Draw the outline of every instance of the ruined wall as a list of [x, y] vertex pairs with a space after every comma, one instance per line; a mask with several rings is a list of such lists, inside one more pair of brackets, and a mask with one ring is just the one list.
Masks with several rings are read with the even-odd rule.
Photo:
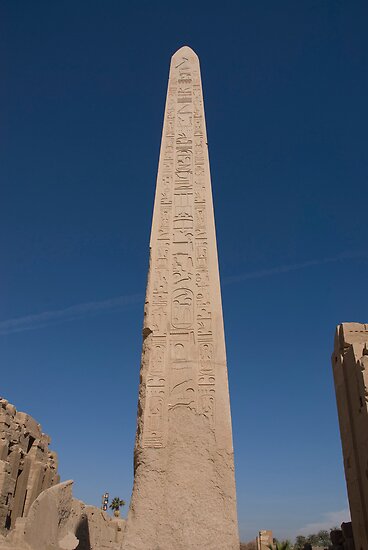
[[273, 542], [273, 534], [271, 530], [261, 530], [256, 538], [256, 542], [257, 550], [268, 550], [269, 545], [274, 543]]
[[368, 387], [368, 325], [357, 323], [345, 323], [338, 326], [336, 331], [334, 352], [332, 356], [332, 361], [341, 438], [344, 461], [344, 465], [353, 530], [356, 550], [368, 550], [368, 544]]
[[7, 537], [0, 537], [0, 550], [120, 550], [125, 526], [125, 520], [111, 517], [105, 512], [95, 507], [86, 505], [72, 496], [72, 489], [73, 481], [69, 480], [51, 487], [40, 494], [31, 506], [27, 517], [18, 518], [15, 523], [15, 528], [10, 531]]
[[25, 413], [19, 412], [6, 399], [0, 398], [0, 533], [5, 533], [14, 526], [16, 518], [27, 515], [31, 505], [42, 491], [54, 485], [59, 482], [59, 476], [57, 472], [57, 454], [49, 450], [50, 439], [46, 434], [42, 433], [40, 425], [31, 417]]

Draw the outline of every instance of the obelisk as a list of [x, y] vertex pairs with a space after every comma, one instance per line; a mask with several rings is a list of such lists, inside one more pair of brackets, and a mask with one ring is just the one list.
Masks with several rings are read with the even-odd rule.
[[145, 308], [138, 411], [138, 423], [135, 450], [135, 471], [133, 491], [123, 544], [124, 550], [239, 550], [231, 421], [223, 321], [207, 141], [199, 60], [194, 51], [185, 45], [175, 53], [171, 61], [156, 189], [150, 245], [150, 261]]

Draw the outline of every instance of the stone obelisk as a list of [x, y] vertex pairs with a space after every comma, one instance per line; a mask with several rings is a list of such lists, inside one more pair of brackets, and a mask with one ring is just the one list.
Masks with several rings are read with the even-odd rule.
[[198, 56], [188, 47], [183, 47], [174, 54], [171, 61], [158, 172], [150, 246], [150, 263], [146, 296], [138, 412], [138, 424], [135, 451], [135, 472], [133, 492], [125, 533], [123, 548], [127, 550], [239, 550], [231, 421], [220, 285], [206, 131], [200, 71]]

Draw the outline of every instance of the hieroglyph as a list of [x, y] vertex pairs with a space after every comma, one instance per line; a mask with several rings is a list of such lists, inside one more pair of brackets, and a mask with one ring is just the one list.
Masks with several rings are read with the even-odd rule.
[[167, 412], [179, 406], [185, 406], [207, 417], [212, 425], [214, 421], [216, 398], [215, 380], [216, 376], [213, 358], [214, 342], [212, 328], [212, 311], [208, 259], [207, 188], [209, 179], [203, 103], [199, 66], [193, 53], [184, 51], [171, 68], [160, 158], [151, 242], [151, 268], [147, 293], [147, 313], [146, 326], [153, 331], [150, 347], [147, 351], [151, 357], [147, 382], [147, 400], [143, 425], [143, 447], [161, 447], [165, 445], [167, 434]]
[[[201, 80], [198, 56], [189, 48], [184, 46], [173, 56], [170, 71], [160, 155], [150, 245], [150, 263], [145, 308], [144, 333], [138, 413], [138, 425], [135, 452], [135, 481], [126, 532], [126, 548], [156, 548], [165, 549], [216, 548], [219, 543], [222, 549], [238, 548], [238, 543], [232, 437], [223, 322], [213, 208]], [[180, 536], [173, 528], [180, 522]]]

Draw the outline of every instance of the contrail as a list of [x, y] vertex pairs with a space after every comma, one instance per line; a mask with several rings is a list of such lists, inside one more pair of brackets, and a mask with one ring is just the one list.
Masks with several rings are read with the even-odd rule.
[[[85, 317], [91, 314], [114, 310], [120, 310], [132, 304], [139, 304], [143, 303], [144, 298], [143, 294], [131, 294], [100, 301], [95, 301], [78, 304], [63, 309], [46, 311], [21, 317], [8, 319], [0, 322], [0, 336], [20, 332], [39, 329], [46, 327], [60, 321], [67, 321]], [[223, 278], [222, 281], [223, 285], [228, 285], [252, 279], [257, 279], [277, 274], [287, 273], [292, 271], [301, 270], [310, 267], [357, 258], [368, 258], [368, 252], [345, 252], [336, 256], [306, 261], [301, 263], [291, 264], [260, 270]]]
[[287, 273], [292, 271], [301, 270], [309, 267], [342, 261], [348, 259], [368, 257], [368, 252], [363, 252], [345, 252], [336, 256], [306, 261], [301, 263], [291, 264], [246, 273], [233, 276], [224, 277], [222, 280], [223, 285], [226, 285], [252, 279], [257, 279], [269, 276], [275, 274]]
[[120, 310], [131, 304], [142, 303], [144, 298], [143, 294], [131, 294], [100, 301], [96, 301], [78, 304], [63, 309], [46, 311], [21, 317], [5, 320], [0, 322], [0, 335], [6, 335], [11, 333], [37, 329], [45, 327], [59, 320], [73, 320], [91, 314], [114, 309]]

